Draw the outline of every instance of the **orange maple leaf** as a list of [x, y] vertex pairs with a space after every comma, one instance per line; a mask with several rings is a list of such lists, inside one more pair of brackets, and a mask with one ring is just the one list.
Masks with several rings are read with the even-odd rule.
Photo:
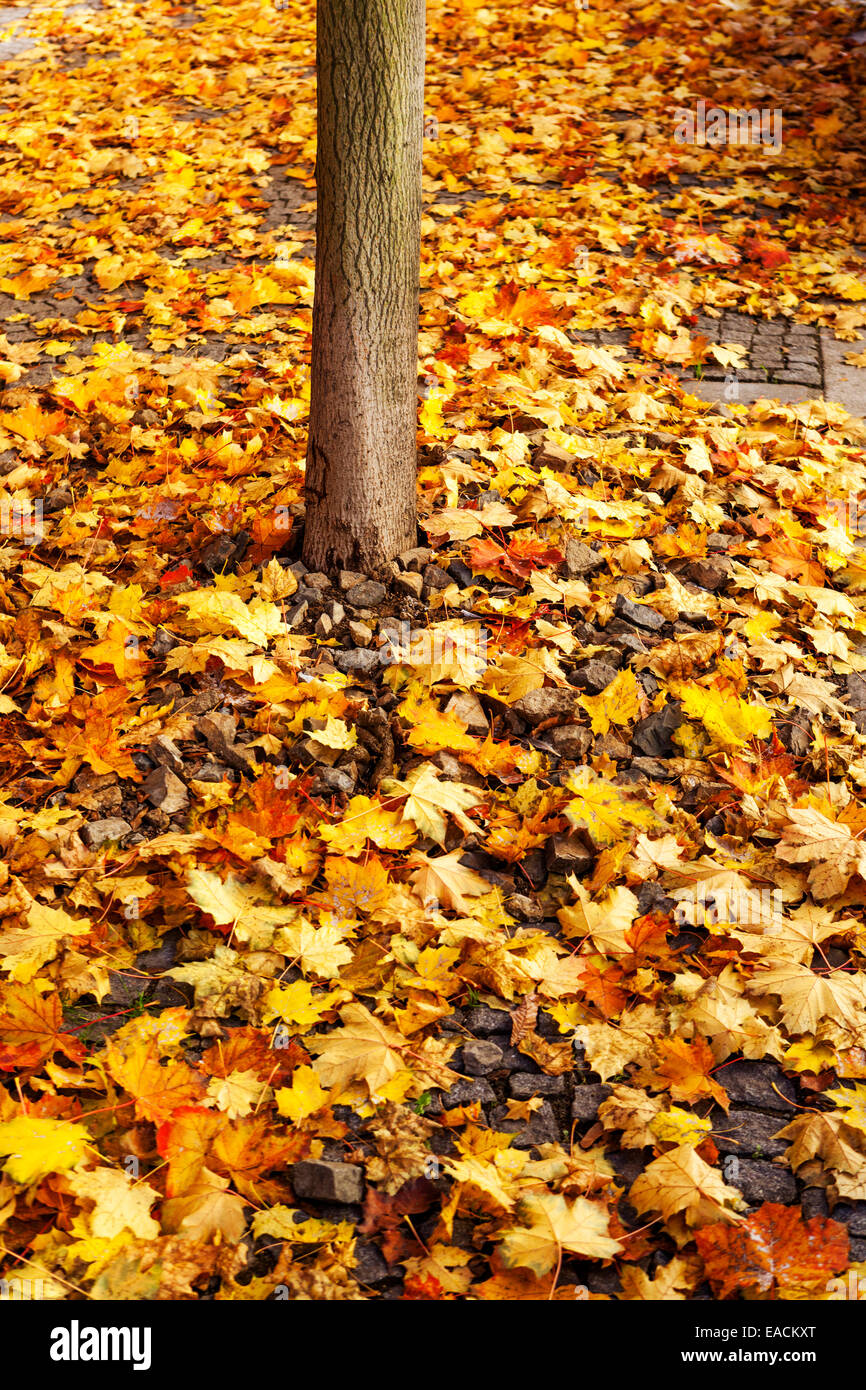
[[179, 1107], [199, 1099], [206, 1090], [206, 1078], [180, 1060], [169, 1060], [165, 1066], [161, 1066], [156, 1038], [152, 1038], [146, 1044], [137, 1046], [126, 1056], [111, 1043], [106, 1050], [106, 1066], [113, 1079], [134, 1098], [137, 1118], [159, 1123], [169, 1118]]
[[656, 1070], [654, 1084], [656, 1089], [669, 1089], [673, 1098], [689, 1102], [704, 1096], [710, 1096], [727, 1111], [729, 1103], [727, 1094], [721, 1086], [712, 1079], [710, 1073], [717, 1064], [709, 1044], [701, 1037], [690, 1043], [680, 1038], [661, 1039], [656, 1042], [656, 1050], [663, 1060]]
[[845, 1270], [848, 1264], [848, 1230], [836, 1220], [814, 1217], [805, 1222], [798, 1208], [766, 1202], [741, 1225], [714, 1224], [697, 1231], [694, 1237], [716, 1298], [723, 1299], [741, 1291], [756, 1290], [763, 1294], [784, 1290], [825, 1288], [829, 1277]]
[[4, 985], [0, 1013], [0, 1069], [5, 1070], [38, 1065], [61, 1050], [70, 1060], [78, 1061], [86, 1055], [86, 1049], [73, 1035], [62, 1030], [62, 1011], [59, 997], [56, 992], [45, 995], [32, 982], [27, 984], [11, 983]]

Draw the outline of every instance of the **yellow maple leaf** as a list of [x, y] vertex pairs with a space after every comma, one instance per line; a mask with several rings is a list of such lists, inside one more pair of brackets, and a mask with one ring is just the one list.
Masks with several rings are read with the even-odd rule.
[[309, 1244], [318, 1244], [331, 1242], [346, 1243], [355, 1237], [355, 1228], [350, 1222], [333, 1222], [312, 1218], [295, 1220], [306, 1215], [298, 1209], [278, 1204], [270, 1209], [257, 1212], [252, 1221], [252, 1229], [255, 1236], [269, 1235], [279, 1240]]
[[578, 1197], [571, 1202], [558, 1193], [530, 1193], [520, 1203], [515, 1214], [525, 1225], [506, 1228], [499, 1249], [500, 1260], [507, 1269], [517, 1266], [529, 1268], [538, 1278], [547, 1273], [557, 1264], [563, 1251], [598, 1259], [608, 1259], [623, 1251], [621, 1243], [609, 1236], [609, 1214], [605, 1204]]
[[81, 1200], [95, 1204], [86, 1213], [87, 1234], [92, 1237], [110, 1240], [125, 1230], [144, 1240], [152, 1240], [160, 1236], [160, 1224], [149, 1214], [151, 1206], [162, 1197], [158, 1190], [146, 1183], [134, 1180], [126, 1171], [108, 1168], [99, 1169], [73, 1174], [68, 1181], [70, 1189]]
[[716, 689], [708, 689], [698, 686], [677, 686], [672, 682], [671, 688], [680, 700], [685, 714], [701, 722], [712, 740], [712, 747], [724, 751], [736, 751], [752, 738], [765, 739], [770, 737], [773, 727], [771, 712], [752, 698], [748, 701]]
[[20, 1116], [0, 1125], [0, 1156], [5, 1156], [4, 1170], [16, 1183], [29, 1184], [53, 1173], [65, 1172], [81, 1163], [87, 1155], [90, 1136], [85, 1126], [67, 1121], [26, 1116]]
[[297, 915], [296, 909], [279, 905], [263, 904], [253, 889], [234, 877], [224, 879], [212, 870], [190, 869], [187, 875], [187, 891], [198, 907], [219, 925], [234, 925], [237, 938], [242, 944], [251, 945], [253, 949], [262, 949], [269, 946], [274, 928], [292, 921]]
[[178, 595], [176, 600], [187, 609], [190, 622], [196, 630], [220, 633], [233, 629], [240, 636], [260, 647], [266, 647], [272, 638], [286, 634], [287, 630], [280, 608], [274, 603], [255, 596], [247, 605], [236, 593], [214, 588], [206, 588]]
[[440, 779], [431, 763], [425, 763], [409, 773], [404, 782], [391, 778], [382, 783], [383, 794], [398, 796], [410, 792], [403, 809], [403, 816], [414, 823], [423, 835], [444, 846], [447, 829], [447, 815], [451, 815], [462, 829], [471, 834], [479, 828], [465, 814], [465, 810], [484, 800], [485, 793], [474, 788], [452, 781]]
[[585, 831], [597, 848], [612, 846], [625, 837], [630, 837], [640, 830], [646, 831], [658, 824], [658, 818], [652, 809], [627, 793], [596, 775], [584, 766], [571, 775], [563, 784], [575, 794], [575, 799], [567, 804], [565, 814], [573, 828]]
[[472, 869], [460, 863], [460, 850], [432, 859], [419, 851], [412, 853], [409, 862], [415, 866], [412, 875], [412, 883], [422, 902], [439, 904], [469, 915], [471, 910], [465, 897], [477, 897], [490, 892], [490, 884]]
[[352, 949], [343, 942], [350, 926], [324, 921], [318, 928], [305, 920], [292, 926], [281, 928], [274, 938], [274, 948], [296, 959], [304, 970], [324, 979], [332, 979], [338, 975], [340, 967], [352, 960]]
[[300, 1066], [293, 1071], [291, 1087], [278, 1089], [275, 1095], [278, 1111], [281, 1116], [297, 1123], [320, 1110], [328, 1101], [328, 1092], [321, 1085], [317, 1072], [310, 1066]]
[[278, 1017], [284, 1023], [291, 1025], [300, 1033], [304, 1033], [319, 1023], [325, 1013], [333, 1009], [340, 997], [339, 992], [315, 993], [312, 985], [302, 979], [285, 986], [271, 989], [265, 998], [268, 1022]]
[[364, 1081], [371, 1093], [379, 1091], [404, 1068], [403, 1049], [407, 1043], [404, 1036], [378, 1019], [359, 1003], [346, 1004], [341, 1013], [341, 1026], [324, 1036], [310, 1037], [306, 1042], [307, 1050], [318, 1054], [315, 1069], [325, 1087], [345, 1090], [352, 1081]]
[[605, 1130], [620, 1131], [620, 1145], [626, 1148], [634, 1147], [641, 1148], [652, 1146], [656, 1138], [653, 1125], [656, 1118], [662, 1118], [662, 1101], [660, 1097], [649, 1096], [644, 1090], [618, 1084], [612, 1088], [612, 1094], [602, 1102], [598, 1110], [598, 1118]]
[[384, 809], [380, 802], [363, 795], [351, 797], [342, 820], [336, 825], [319, 827], [321, 838], [332, 848], [339, 853], [355, 857], [365, 852], [367, 839], [371, 841], [381, 849], [403, 850], [413, 843], [417, 836], [413, 825], [406, 823], [398, 812]]
[[781, 1023], [793, 1034], [816, 1033], [823, 1018], [829, 1018], [852, 1029], [857, 1040], [862, 1036], [866, 1019], [862, 979], [838, 970], [826, 975], [816, 975], [808, 968], [793, 962], [771, 962], [768, 969], [759, 971], [745, 988], [748, 995], [777, 995], [782, 1003]]
[[624, 725], [637, 717], [645, 703], [645, 696], [631, 669], [626, 667], [598, 696], [581, 696], [579, 702], [590, 716], [592, 731], [603, 736], [609, 731], [611, 724]]
[[711, 1120], [673, 1106], [669, 1111], [660, 1111], [651, 1118], [648, 1128], [655, 1141], [697, 1147], [712, 1131]]
[[669, 1263], [658, 1270], [652, 1280], [640, 1267], [627, 1265], [622, 1268], [620, 1279], [623, 1298], [627, 1300], [662, 1301], [683, 1300], [699, 1281], [703, 1266], [697, 1257], [677, 1255]]
[[7, 929], [0, 936], [0, 954], [2, 958], [2, 969], [8, 971], [12, 979], [21, 983], [28, 983], [34, 977], [41, 966], [56, 958], [65, 938], [87, 935], [93, 926], [89, 918], [74, 918], [62, 908], [53, 908], [34, 900], [27, 911], [25, 927]]
[[205, 1103], [210, 1103], [233, 1119], [250, 1114], [270, 1093], [253, 1069], [231, 1071], [226, 1077], [213, 1076], [208, 1084]]
[[723, 1221], [737, 1223], [743, 1219], [732, 1208], [742, 1204], [741, 1194], [735, 1188], [727, 1185], [718, 1171], [705, 1162], [690, 1144], [682, 1144], [652, 1162], [630, 1187], [629, 1200], [639, 1214], [657, 1210], [666, 1220], [681, 1214], [689, 1225], [702, 1225]]
[[842, 1109], [845, 1113], [844, 1117], [847, 1123], [866, 1133], [866, 1085], [859, 1084], [847, 1089], [828, 1091], [824, 1092], [825, 1098], [832, 1100], [836, 1106]]

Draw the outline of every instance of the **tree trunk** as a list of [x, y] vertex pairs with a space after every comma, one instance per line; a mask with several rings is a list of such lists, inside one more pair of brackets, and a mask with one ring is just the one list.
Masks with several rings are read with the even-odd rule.
[[417, 351], [424, 67], [424, 0], [317, 0], [317, 231], [310, 424], [306, 479], [305, 563], [316, 570], [371, 569], [416, 543], [416, 498]]

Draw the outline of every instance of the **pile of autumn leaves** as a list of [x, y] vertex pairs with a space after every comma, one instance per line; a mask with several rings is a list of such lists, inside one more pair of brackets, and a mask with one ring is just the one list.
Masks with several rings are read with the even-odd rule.
[[[742, 1291], [818, 1296], [848, 1261], [845, 1229], [769, 1204], [751, 1217], [721, 1169], [708, 1110], [725, 1103], [724, 1062], [775, 1059], [816, 1098], [784, 1127], [790, 1167], [836, 1200], [863, 1200], [866, 1147], [863, 939], [863, 742], [836, 671], [857, 670], [865, 572], [829, 487], [864, 488], [857, 425], [832, 406], [764, 407], [730, 422], [659, 391], [650, 400], [668, 423], [689, 421], [683, 451], [647, 446], [645, 426], [558, 441], [576, 454], [574, 471], [533, 466], [524, 433], [456, 438], [463, 452], [424, 469], [431, 538], [500, 584], [442, 591], [431, 603], [427, 641], [383, 673], [401, 735], [394, 777], [341, 803], [310, 794], [310, 777], [285, 777], [284, 758], [302, 739], [325, 765], [358, 744], [357, 717], [378, 698], [329, 666], [327, 641], [289, 629], [283, 611], [297, 581], [272, 558], [190, 589], [166, 553], [157, 563], [168, 585], [134, 583], [158, 551], [150, 534], [122, 555], [113, 539], [85, 566], [92, 537], [77, 514], [79, 553], [47, 565], [8, 548], [18, 601], [4, 620], [7, 721], [20, 731], [19, 780], [3, 808], [2, 1065], [19, 1084], [0, 1093], [4, 1242], [14, 1270], [49, 1279], [56, 1296], [189, 1297], [218, 1275], [220, 1298], [366, 1296], [354, 1277], [356, 1226], [298, 1209], [285, 1170], [340, 1140], [369, 1181], [361, 1236], [376, 1238], [411, 1297], [571, 1297], [592, 1262], [616, 1261], [623, 1298], [684, 1298], [706, 1279], [719, 1297]], [[67, 789], [82, 770], [133, 789], [143, 778], [131, 755], [158, 735], [194, 747], [195, 718], [160, 693], [173, 675], [195, 694], [212, 672], [252, 739], [233, 748], [252, 761], [240, 784], [193, 782], [190, 820], [130, 849], [85, 847], [86, 793], [29, 812], [19, 794], [44, 767]], [[458, 1078], [448, 1064], [460, 1036], [440, 1027], [456, 1003], [509, 1008], [518, 1049], [552, 1077], [572, 1072], [578, 1042], [593, 1073], [613, 1086], [587, 1142], [525, 1150], [481, 1122], [478, 1103], [425, 1115]], [[594, 623], [602, 641], [617, 598], [649, 571], [655, 584], [642, 603], [684, 628], [623, 667], [603, 694], [575, 696], [575, 715], [596, 740], [582, 767], [554, 758], [544, 739], [508, 735], [504, 713], [549, 685], [568, 690], [565, 667], [604, 649], [576, 638], [575, 621]], [[572, 830], [593, 854], [589, 876], [551, 875], [535, 899], [560, 936], [510, 912], [505, 893], [459, 860], [469, 840], [508, 873], [554, 835]], [[193, 989], [193, 1005], [120, 1009], [109, 1002], [110, 970], [137, 976], [136, 957], [179, 925], [182, 960], [164, 976]], [[684, 713], [671, 756], [628, 783], [607, 750], [673, 697]], [[706, 555], [709, 525], [729, 541], [730, 578], [717, 594], [677, 579], [673, 559]], [[124, 1021], [103, 1043], [82, 1043], [70, 1006], [95, 997]], [[567, 578], [566, 540], [581, 536], [604, 560], [590, 580]], [[644, 1172], [628, 1186], [610, 1165], [610, 1148], [643, 1150]], [[281, 1250], [277, 1264], [249, 1279], [247, 1234]], [[484, 661], [465, 637], [476, 625], [451, 614], [468, 602], [491, 634]], [[678, 911], [640, 914], [637, 891], [654, 880]], [[580, 482], [578, 466], [606, 457], [617, 487]], [[174, 633], [179, 645], [158, 662], [144, 645], [158, 625]], [[109, 487], [109, 530], [124, 527], [126, 484]], [[809, 735], [795, 756], [775, 736], [793, 724]], [[528, 1122], [538, 1101], [508, 1101], [509, 1121]], [[423, 1246], [415, 1239], [418, 1215], [440, 1212]], [[557, 1023], [560, 1039], [537, 1030], [539, 1008]], [[644, 1258], [658, 1249], [673, 1257], [650, 1275]], [[695, 924], [692, 945], [672, 944], [682, 923]], [[131, 659], [124, 635], [139, 633], [142, 656]], [[443, 1176], [430, 1182], [433, 1137]], [[351, 1134], [341, 1104], [364, 1121]]]

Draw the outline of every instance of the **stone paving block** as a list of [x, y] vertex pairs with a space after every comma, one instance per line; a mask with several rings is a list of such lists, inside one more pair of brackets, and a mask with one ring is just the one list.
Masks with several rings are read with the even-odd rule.
[[296, 1197], [303, 1199], [352, 1204], [362, 1201], [364, 1190], [364, 1172], [358, 1165], [320, 1160], [305, 1160], [294, 1164], [290, 1173], [292, 1185]]
[[759, 1111], [732, 1108], [727, 1115], [720, 1109], [713, 1112], [713, 1140], [720, 1152], [750, 1157], [754, 1156], [772, 1158], [784, 1155], [789, 1146], [787, 1140], [779, 1140], [774, 1137], [785, 1124], [785, 1118], [776, 1114], [769, 1115]]
[[590, 1122], [596, 1119], [599, 1106], [612, 1092], [612, 1087], [601, 1083], [580, 1085], [575, 1087], [572, 1106], [572, 1112], [573, 1118], [581, 1122]]
[[854, 367], [844, 361], [845, 355], [863, 350], [863, 343], [837, 342], [831, 330], [821, 329], [820, 338], [824, 369], [824, 392], [826, 400], [841, 404], [850, 414], [861, 418], [866, 417], [866, 369]]
[[561, 1142], [561, 1136], [554, 1112], [550, 1104], [545, 1100], [527, 1122], [509, 1119], [507, 1107], [503, 1106], [490, 1111], [490, 1123], [493, 1128], [503, 1133], [514, 1134], [513, 1147], [517, 1149], [528, 1149], [544, 1144]]
[[784, 384], [775, 385], [771, 382], [766, 382], [762, 385], [748, 383], [739, 385], [737, 398], [732, 401], [726, 393], [729, 389], [724, 382], [704, 381], [685, 383], [688, 392], [708, 402], [722, 402], [733, 405], [740, 404], [753, 404], [759, 400], [765, 399], [776, 400], [786, 404], [793, 404], [820, 398], [820, 391], [807, 385], [799, 386]]
[[743, 1159], [733, 1159], [729, 1161], [738, 1165], [736, 1170], [727, 1178], [729, 1185], [738, 1188], [749, 1205], [759, 1205], [768, 1202], [786, 1205], [794, 1203], [797, 1197], [797, 1186], [793, 1175], [789, 1169], [763, 1160]]
[[753, 1061], [742, 1060], [727, 1064], [717, 1077], [727, 1092], [730, 1100], [749, 1107], [776, 1112], [790, 1119], [797, 1113], [792, 1102], [796, 1101], [796, 1089], [792, 1080], [786, 1076], [778, 1065], [771, 1061]]

